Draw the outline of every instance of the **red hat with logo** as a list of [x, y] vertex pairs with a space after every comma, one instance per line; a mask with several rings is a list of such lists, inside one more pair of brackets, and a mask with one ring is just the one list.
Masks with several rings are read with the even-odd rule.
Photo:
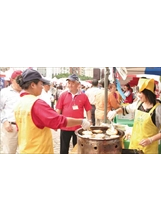
[[12, 79], [16, 79], [17, 76], [22, 75], [22, 71], [20, 70], [16, 70], [12, 73], [11, 78]]

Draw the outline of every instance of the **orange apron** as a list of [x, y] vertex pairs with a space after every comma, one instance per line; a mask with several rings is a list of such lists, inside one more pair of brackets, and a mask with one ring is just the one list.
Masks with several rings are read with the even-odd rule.
[[159, 133], [159, 129], [155, 126], [153, 122], [152, 123], [151, 115], [156, 108], [159, 104], [158, 102], [150, 111], [149, 113], [144, 112], [139, 110], [136, 110], [135, 114], [134, 127], [133, 125], [132, 135], [130, 141], [129, 149], [138, 149], [142, 150], [145, 154], [158, 154], [158, 141], [155, 141], [150, 144], [149, 145], [144, 147], [140, 145], [139, 144], [140, 141], [145, 138], [149, 138]]

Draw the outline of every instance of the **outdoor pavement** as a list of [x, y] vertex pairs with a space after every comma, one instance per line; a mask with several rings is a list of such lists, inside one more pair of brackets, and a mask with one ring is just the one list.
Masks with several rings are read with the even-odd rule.
[[[54, 154], [60, 154], [60, 129], [56, 130], [58, 131], [52, 130], [53, 141], [54, 145]], [[77, 150], [75, 147], [74, 149], [71, 143], [70, 145], [69, 154], [77, 154]]]

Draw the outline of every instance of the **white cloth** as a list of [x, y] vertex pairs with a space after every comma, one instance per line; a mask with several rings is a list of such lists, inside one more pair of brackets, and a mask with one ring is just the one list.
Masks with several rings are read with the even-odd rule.
[[137, 109], [140, 102], [139, 98], [138, 100], [137, 100], [131, 104], [127, 105], [126, 108], [127, 112], [130, 113], [135, 113], [136, 109]]
[[[1, 122], [3, 123], [6, 122], [4, 121], [15, 122], [14, 108], [19, 100], [20, 99], [20, 95], [18, 91], [14, 90], [12, 87], [12, 85], [11, 85], [6, 88], [3, 88], [0, 93], [0, 110]], [[3, 124], [1, 124], [1, 143], [3, 151], [1, 152], [8, 154], [6, 153], [10, 153], [12, 154], [16, 153], [18, 145], [17, 132], [17, 126], [12, 124], [13, 131], [11, 132], [6, 131]]]
[[19, 92], [18, 92], [12, 88], [12, 85], [11, 85], [7, 87], [2, 89], [0, 92], [0, 114], [1, 122], [5, 122], [3, 121], [7, 120], [11, 122], [15, 122], [14, 109], [14, 108], [16, 104], [20, 98], [20, 96]]
[[91, 124], [88, 120], [84, 119], [83, 118], [82, 124], [83, 125], [81, 125], [84, 130], [89, 129]]
[[104, 119], [96, 119], [96, 124], [94, 125], [98, 126], [102, 126], [100, 125], [104, 123]]
[[1, 126], [1, 141], [2, 149], [2, 153], [7, 154], [14, 154], [18, 153], [18, 138], [17, 127], [16, 125], [12, 125], [13, 131], [11, 132], [6, 131], [6, 130], [3, 125], [2, 123]]
[[117, 114], [115, 110], [111, 111], [109, 111], [107, 115], [107, 118], [110, 120], [112, 120], [116, 115]]
[[132, 93], [129, 91], [127, 91], [123, 94], [127, 97]]
[[42, 92], [40, 96], [38, 97], [43, 100], [50, 106], [51, 106], [51, 93], [49, 91], [47, 92], [43, 89], [42, 88]]
[[98, 92], [100, 92], [100, 89], [97, 87], [92, 87], [88, 89], [87, 89], [85, 93], [87, 96], [89, 100], [90, 104], [95, 105], [95, 97]]

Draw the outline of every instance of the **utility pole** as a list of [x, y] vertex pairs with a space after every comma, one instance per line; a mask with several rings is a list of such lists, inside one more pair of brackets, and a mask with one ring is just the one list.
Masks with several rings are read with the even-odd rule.
[[110, 73], [110, 71], [109, 67], [106, 67], [106, 71], [104, 79], [104, 91], [105, 89], [104, 103], [105, 104], [104, 107], [104, 123], [107, 123], [107, 111], [108, 97], [108, 81]]

